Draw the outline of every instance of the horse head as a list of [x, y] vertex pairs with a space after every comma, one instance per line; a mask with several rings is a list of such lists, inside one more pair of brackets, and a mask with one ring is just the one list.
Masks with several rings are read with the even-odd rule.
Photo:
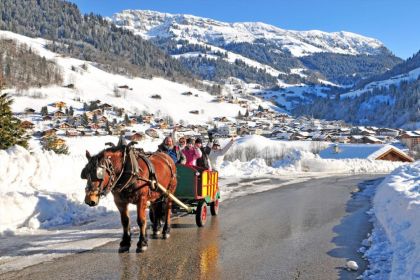
[[104, 150], [95, 156], [91, 156], [87, 150], [86, 153], [86, 157], [88, 162], [81, 172], [81, 178], [87, 180], [87, 184], [85, 190], [85, 203], [90, 206], [97, 206], [99, 202], [100, 197], [108, 194], [109, 192], [115, 185], [118, 180], [118, 176], [122, 171], [122, 163], [124, 155], [123, 147], [118, 147], [112, 146], [112, 147]]

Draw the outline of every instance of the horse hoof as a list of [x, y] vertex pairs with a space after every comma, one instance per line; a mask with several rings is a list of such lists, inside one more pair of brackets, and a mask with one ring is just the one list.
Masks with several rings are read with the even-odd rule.
[[138, 247], [136, 250], [136, 253], [141, 253], [147, 251], [148, 247], [149, 246], [140, 246], [142, 247]]
[[164, 234], [163, 235], [163, 239], [168, 239], [170, 236], [170, 234], [168, 233]]
[[120, 247], [118, 251], [119, 253], [123, 253], [128, 252], [130, 247], [128, 246], [123, 246], [125, 247]]

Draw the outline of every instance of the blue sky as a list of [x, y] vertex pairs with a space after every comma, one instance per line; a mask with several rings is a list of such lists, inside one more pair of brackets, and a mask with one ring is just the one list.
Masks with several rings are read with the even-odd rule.
[[77, 4], [83, 13], [93, 12], [100, 15], [108, 16], [125, 9], [148, 9], [162, 12], [191, 14], [228, 22], [247, 21], [259, 21], [274, 25], [284, 29], [303, 30], [316, 29], [326, 31], [348, 31], [379, 39], [396, 55], [405, 59], [420, 50], [420, 31], [419, 26], [420, 0], [334, 0], [203, 0], [75, 0], [71, 0]]

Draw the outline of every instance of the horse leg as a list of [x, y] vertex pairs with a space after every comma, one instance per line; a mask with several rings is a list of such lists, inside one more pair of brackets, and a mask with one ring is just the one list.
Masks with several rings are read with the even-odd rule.
[[121, 223], [123, 227], [123, 235], [122, 240], [120, 244], [119, 252], [124, 252], [128, 251], [131, 245], [131, 239], [130, 224], [128, 208], [128, 203], [117, 203], [117, 207], [120, 213]]
[[166, 203], [165, 212], [165, 222], [162, 233], [163, 235], [163, 239], [166, 239], [170, 237], [170, 220], [171, 216], [172, 200], [168, 198]]
[[152, 224], [153, 234], [153, 238], [157, 238], [159, 233], [160, 233], [161, 225], [162, 207], [163, 202], [161, 201], [157, 201], [152, 204], [150, 211], [154, 212], [153, 213], [152, 218], [153, 216]]
[[140, 231], [140, 235], [139, 240], [137, 244], [137, 249], [136, 251], [137, 253], [146, 251], [148, 247], [147, 232], [146, 207], [147, 209], [147, 198], [148, 197], [144, 196], [139, 199], [139, 201], [137, 205], [137, 222], [139, 226]]

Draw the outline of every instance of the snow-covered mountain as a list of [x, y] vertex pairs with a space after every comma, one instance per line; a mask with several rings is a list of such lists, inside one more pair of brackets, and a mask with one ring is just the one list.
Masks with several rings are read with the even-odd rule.
[[295, 31], [282, 29], [265, 23], [259, 22], [228, 23], [190, 15], [161, 13], [160, 12], [140, 10], [127, 10], [116, 14], [112, 17], [112, 21], [117, 25], [129, 29], [145, 38], [153, 38], [157, 37], [187, 40], [191, 42], [199, 42], [208, 43], [212, 45], [221, 46], [232, 43], [253, 43], [262, 40], [266, 40], [276, 45], [282, 50], [286, 50], [290, 51], [292, 55], [298, 57], [315, 53], [324, 52], [354, 55], [363, 54], [372, 55], [379, 54], [384, 46], [379, 40], [344, 31], [330, 33], [316, 30], [306, 31]]
[[249, 83], [259, 83], [268, 86], [287, 84], [326, 84], [351, 85], [359, 81], [382, 73], [391, 68], [401, 61], [390, 52], [379, 40], [344, 31], [330, 33], [317, 30], [305, 31], [286, 30], [260, 22], [228, 23], [190, 15], [161, 13], [152, 11], [136, 10], [126, 10], [112, 16], [109, 20], [119, 27], [125, 28], [140, 36], [153, 42], [168, 54], [177, 59], [188, 69], [201, 78], [221, 82], [232, 76], [239, 78]]
[[420, 114], [419, 110], [420, 104], [420, 51], [418, 53], [383, 74], [361, 82], [360, 85], [344, 93], [335, 95], [335, 99], [315, 98], [306, 104], [299, 104], [295, 107], [294, 114], [312, 115], [318, 118], [331, 119], [341, 119], [349, 123], [358, 124], [365, 124], [390, 127], [403, 128], [410, 130], [416, 130], [420, 128]]

